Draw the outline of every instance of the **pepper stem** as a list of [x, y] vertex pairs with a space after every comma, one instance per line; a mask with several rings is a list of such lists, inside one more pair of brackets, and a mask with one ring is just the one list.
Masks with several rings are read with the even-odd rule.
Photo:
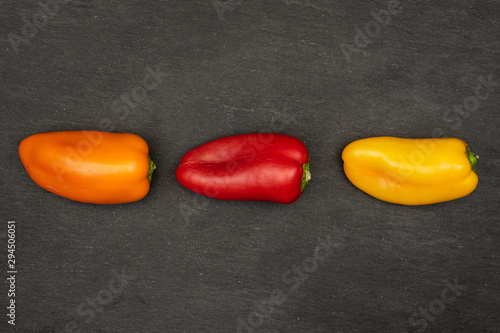
[[147, 177], [150, 183], [151, 183], [152, 179], [152, 175], [155, 169], [156, 169], [156, 165], [154, 163], [151, 159], [150, 155], [148, 155], [149, 165], [149, 171]]
[[477, 161], [478, 163], [479, 156], [475, 155], [470, 149], [467, 145], [466, 150], [466, 154], [468, 158], [471, 165], [471, 169], [475, 172], [477, 173], [476, 167]]
[[308, 163], [303, 164], [303, 172], [301, 188], [301, 192], [303, 192], [305, 189], [307, 185], [309, 180], [311, 179], [310, 167], [309, 158], [307, 162]]

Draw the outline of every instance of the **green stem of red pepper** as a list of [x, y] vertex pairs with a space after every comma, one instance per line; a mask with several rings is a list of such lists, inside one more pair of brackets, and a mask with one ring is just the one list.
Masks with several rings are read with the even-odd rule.
[[303, 174], [302, 178], [301, 191], [303, 192], [305, 189], [307, 185], [309, 180], [311, 179], [310, 167], [309, 158], [307, 162], [308, 163], [303, 164]]
[[150, 183], [151, 183], [152, 179], [152, 175], [155, 169], [156, 169], [156, 165], [154, 163], [151, 159], [150, 155], [148, 155], [149, 165], [149, 171], [147, 177]]

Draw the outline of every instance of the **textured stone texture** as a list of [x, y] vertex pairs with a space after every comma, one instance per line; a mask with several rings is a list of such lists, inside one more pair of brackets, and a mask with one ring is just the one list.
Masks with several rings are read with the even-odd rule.
[[[499, 55], [500, 7], [498, 1], [405, 1], [396, 6], [391, 1], [227, 1], [99, 1], [83, 0], [51, 5], [45, 24], [37, 1], [0, 2], [0, 57], [1, 220], [16, 220], [18, 248], [17, 332], [98, 332], [315, 332], [497, 332], [499, 327], [499, 136], [500, 66]], [[157, 168], [149, 195], [140, 202], [125, 205], [103, 206], [76, 203], [44, 191], [29, 179], [17, 155], [19, 141], [37, 132], [80, 129], [107, 130], [136, 133], [148, 141]], [[343, 174], [340, 153], [349, 142], [360, 138], [383, 135], [407, 137], [455, 136], [464, 139], [479, 156], [479, 188], [466, 198], [431, 206], [405, 207], [379, 201], [354, 188]], [[312, 181], [299, 201], [290, 206], [255, 202], [223, 202], [202, 197], [179, 186], [173, 173], [184, 152], [221, 136], [270, 130], [295, 136], [307, 143], [311, 158]], [[156, 71], [158, 85], [146, 80], [149, 90], [139, 88], [150, 71]], [[493, 82], [477, 91], [483, 99], [474, 99], [481, 78]], [[7, 226], [1, 230], [2, 244], [6, 243]], [[10, 329], [4, 313], [0, 328]], [[29, 27], [34, 15], [40, 28]], [[127, 275], [121, 284], [115, 275]], [[317, 251], [323, 260], [311, 259]]]

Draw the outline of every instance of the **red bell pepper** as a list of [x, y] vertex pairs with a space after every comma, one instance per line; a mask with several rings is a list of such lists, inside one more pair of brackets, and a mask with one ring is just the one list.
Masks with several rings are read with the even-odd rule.
[[284, 204], [293, 203], [300, 197], [311, 177], [309, 167], [309, 158], [307, 149], [303, 142], [291, 136], [279, 134], [265, 133], [256, 133], [254, 134], [245, 134], [221, 138], [204, 144], [186, 153], [181, 160], [179, 166], [176, 170], [176, 177], [180, 184], [192, 191], [212, 198], [226, 200], [269, 201]]

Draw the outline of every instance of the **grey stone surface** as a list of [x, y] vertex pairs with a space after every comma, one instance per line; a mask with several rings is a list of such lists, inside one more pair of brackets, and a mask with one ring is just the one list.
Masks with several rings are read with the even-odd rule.
[[[499, 1], [375, 1], [227, 1], [80, 1], [51, 3], [46, 9], [36, 1], [0, 2], [1, 194], [2, 244], [7, 242], [7, 220], [16, 220], [17, 258], [16, 327], [10, 326], [4, 313], [0, 331], [35, 332], [317, 332], [499, 332], [499, 170], [500, 26]], [[147, 141], [157, 168], [148, 197], [133, 204], [103, 206], [74, 202], [41, 189], [27, 176], [16, 151], [22, 138], [41, 132], [84, 129], [137, 133]], [[343, 174], [340, 154], [349, 141], [379, 135], [410, 137], [452, 136], [464, 139], [481, 158], [478, 165], [479, 185], [471, 195], [455, 201], [428, 206], [408, 207], [381, 202], [356, 189]], [[304, 141], [310, 153], [312, 180], [301, 198], [291, 205], [256, 202], [217, 201], [192, 193], [177, 183], [173, 172], [184, 153], [201, 144], [226, 135], [266, 131], [292, 135]], [[158, 72], [158, 85], [146, 81], [150, 90], [140, 89], [149, 70]], [[3, 283], [3, 310], [6, 314], [8, 283]], [[6, 263], [7, 249], [3, 246], [2, 262]], [[482, 79], [491, 83], [478, 89]], [[315, 252], [325, 258], [313, 260]]]

